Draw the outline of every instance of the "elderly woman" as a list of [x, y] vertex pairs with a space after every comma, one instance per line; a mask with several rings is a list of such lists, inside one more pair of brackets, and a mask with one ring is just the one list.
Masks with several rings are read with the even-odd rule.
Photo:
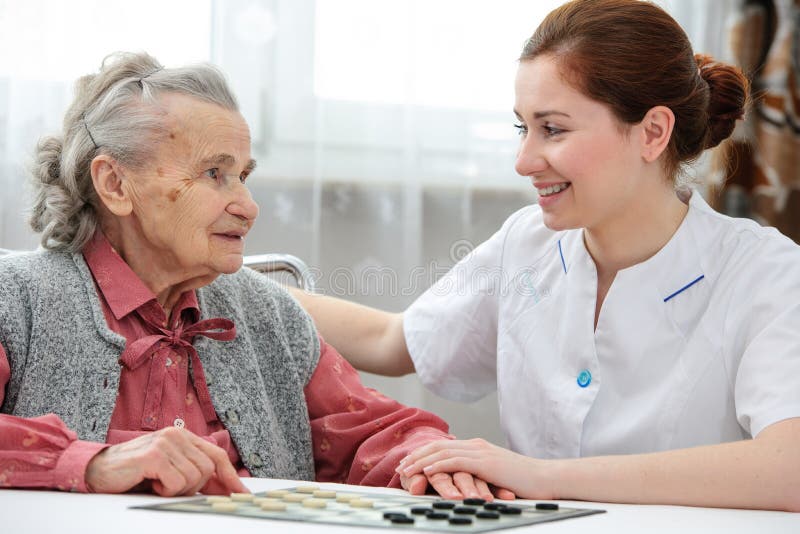
[[[161, 495], [246, 491], [238, 475], [425, 488], [426, 477], [402, 478], [393, 474], [401, 459], [416, 447], [446, 436], [447, 426], [436, 416], [404, 406], [362, 386], [354, 370], [319, 338], [310, 319], [287, 293], [264, 277], [242, 266], [243, 241], [259, 212], [245, 184], [254, 167], [248, 128], [222, 75], [212, 66], [166, 69], [147, 54], [118, 54], [107, 59], [98, 74], [81, 77], [61, 135], [44, 139], [38, 146], [32, 227], [42, 234], [43, 251], [0, 258], [0, 485], [106, 492], [150, 489]], [[454, 486], [440, 485], [439, 491], [453, 496]]]

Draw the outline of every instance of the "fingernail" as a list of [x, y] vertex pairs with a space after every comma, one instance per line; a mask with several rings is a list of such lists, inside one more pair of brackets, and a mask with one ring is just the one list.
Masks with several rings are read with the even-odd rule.
[[409, 458], [409, 456], [406, 456], [402, 458], [399, 463], [400, 463], [400, 465], [404, 464]]
[[432, 468], [432, 466], [430, 465], [426, 466], [423, 469], [424, 472], [429, 472]]

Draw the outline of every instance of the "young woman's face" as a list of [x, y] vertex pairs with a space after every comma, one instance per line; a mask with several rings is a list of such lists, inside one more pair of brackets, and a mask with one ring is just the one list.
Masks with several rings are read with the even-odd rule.
[[554, 230], [576, 228], [599, 229], [619, 218], [637, 197], [637, 188], [642, 186], [637, 179], [642, 161], [636, 126], [624, 127], [613, 115], [609, 107], [582, 94], [563, 79], [556, 63], [549, 55], [520, 62], [515, 85], [516, 98], [515, 107], [521, 138], [516, 165], [517, 173], [530, 178], [537, 190], [546, 226]]

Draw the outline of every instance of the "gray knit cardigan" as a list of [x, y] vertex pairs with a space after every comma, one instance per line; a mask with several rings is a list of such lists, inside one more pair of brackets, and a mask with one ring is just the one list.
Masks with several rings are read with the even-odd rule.
[[[216, 341], [200, 336], [193, 341], [204, 369], [215, 411], [230, 433], [245, 466], [254, 476], [304, 480], [314, 480], [314, 468], [310, 427], [303, 390], [318, 362], [320, 346], [312, 321], [289, 295], [264, 276], [244, 267], [235, 274], [219, 276], [213, 283], [196, 291], [203, 319], [221, 317], [234, 321], [238, 333], [233, 341]], [[121, 367], [118, 360], [125, 346], [125, 339], [108, 328], [90, 271], [82, 255], [43, 251], [0, 257], [0, 339], [11, 365], [11, 376], [0, 412], [28, 418], [54, 412], [83, 440], [104, 442], [116, 400]]]

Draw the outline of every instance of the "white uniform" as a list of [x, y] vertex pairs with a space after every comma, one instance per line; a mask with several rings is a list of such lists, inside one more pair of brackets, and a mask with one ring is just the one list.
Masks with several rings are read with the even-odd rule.
[[597, 278], [594, 263], [585, 247], [582, 230], [555, 232], [545, 228], [539, 206], [529, 206], [513, 214], [496, 234], [460, 262], [407, 310], [404, 316], [405, 337], [418, 374], [425, 385], [443, 397], [470, 402], [497, 388], [503, 429], [512, 450], [544, 459], [657, 451], [737, 440], [757, 435], [765, 426], [800, 414], [800, 248], [774, 229], [716, 213], [694, 192], [686, 218], [670, 241], [652, 259], [618, 272], [602, 306], [596, 331], [593, 327]]

